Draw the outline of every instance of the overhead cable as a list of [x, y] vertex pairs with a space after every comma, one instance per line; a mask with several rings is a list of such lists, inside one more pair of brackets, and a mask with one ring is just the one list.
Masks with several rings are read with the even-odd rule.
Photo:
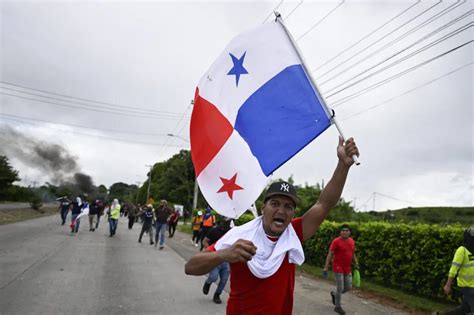
[[347, 102], [352, 99], [362, 95], [370, 91], [388, 83], [419, 68], [424, 66], [434, 61], [455, 51], [467, 45], [471, 44], [474, 40], [470, 40], [447, 51], [427, 60], [401, 72], [389, 77], [370, 86], [365, 88], [345, 97], [338, 100], [330, 104], [330, 106], [335, 107], [339, 106]]
[[[74, 131], [62, 129], [57, 129], [59, 130], [76, 134], [92, 137], [96, 138], [100, 140], [106, 140], [110, 141], [110, 140], [114, 141], [123, 142], [134, 144], [141, 144], [155, 146], [162, 146], [167, 144], [152, 143], [148, 142], [144, 142], [119, 138], [95, 135], [91, 134]], [[0, 119], [15, 121], [22, 124], [25, 124], [37, 126], [42, 126], [34, 123], [28, 122], [27, 122], [11, 118], [5, 117], [0, 117]], [[174, 147], [183, 147], [177, 145]], [[172, 145], [167, 145], [170, 146], [174, 146]]]
[[13, 94], [2, 92], [0, 92], [0, 94], [7, 95], [7, 96], [19, 98], [48, 104], [78, 109], [83, 110], [98, 112], [101, 112], [111, 114], [126, 116], [128, 117], [133, 116], [154, 119], [158, 119], [175, 120], [179, 118], [169, 117], [164, 118], [162, 117], [154, 116], [141, 114], [127, 113], [110, 110], [101, 109], [93, 108], [88, 108], [74, 105], [66, 104], [62, 104], [54, 102], [51, 102], [34, 98], [31, 98]]
[[290, 12], [283, 20], [286, 21], [296, 10], [303, 2], [305, 0], [301, 0]]
[[340, 3], [329, 12], [321, 19], [318, 21], [306, 31], [295, 40], [298, 41], [300, 40], [310, 32], [317, 26], [320, 24], [336, 10], [345, 3], [345, 0], [342, 0]]
[[440, 4], [441, 4], [442, 1], [440, 0], [428, 8], [413, 17], [406, 22], [397, 27], [388, 33], [380, 37], [366, 46], [342, 61], [325, 72], [319, 75], [316, 76], [320, 79], [321, 79], [339, 67], [343, 65], [357, 56], [362, 53], [389, 36], [410, 23], [431, 10]]
[[[404, 56], [385, 66], [363, 77], [356, 81], [349, 84], [333, 93], [326, 96], [326, 98], [330, 98], [370, 78], [397, 65], [402, 62], [415, 56], [422, 52], [435, 46], [465, 31], [474, 26], [474, 22], [470, 22], [447, 34], [435, 40], [405, 56]], [[339, 87], [347, 83], [378, 66], [384, 63], [400, 53], [413, 46], [413, 44], [407, 48], [397, 53], [356, 75], [340, 84], [328, 91], [323, 94], [330, 93]]]
[[159, 114], [175, 114], [171, 112], [169, 112], [150, 109], [139, 108], [131, 106], [127, 106], [121, 105], [105, 102], [72, 96], [64, 94], [57, 93], [41, 89], [34, 88], [21, 85], [9, 82], [4, 81], [0, 81], [0, 83], [25, 89], [39, 92], [53, 95], [87, 102], [98, 104], [107, 105], [112, 107], [115, 109], [119, 108], [135, 110], [139, 111], [152, 112]]
[[68, 103], [79, 105], [78, 108], [90, 108], [94, 109], [101, 108], [108, 111], [119, 112], [127, 114], [135, 114], [165, 118], [177, 118], [178, 113], [159, 113], [161, 114], [143, 112], [142, 110], [118, 109], [90, 104], [82, 102], [68, 100], [39, 94], [33, 93], [2, 86], [0, 86], [0, 89], [2, 89], [24, 94], [53, 100]]
[[70, 127], [80, 128], [84, 129], [101, 131], [117, 133], [122, 133], [131, 135], [150, 136], [166, 136], [166, 134], [149, 133], [129, 131], [118, 130], [114, 129], [98, 128], [88, 126], [84, 126], [72, 124], [60, 123], [56, 121], [45, 120], [28, 117], [21, 116], [8, 114], [0, 113], [0, 116], [3, 116], [8, 118], [28, 120], [35, 121], [52, 124], [58, 125], [62, 125]]
[[[357, 65], [387, 48], [398, 42], [402, 39], [416, 31], [429, 24], [436, 20], [445, 14], [454, 9], [454, 7], [445, 12], [448, 8], [445, 9], [434, 16], [425, 21], [411, 29], [383, 46], [377, 49], [368, 55], [358, 61], [347, 67], [331, 77], [320, 83], [321, 86], [334, 79], [349, 70], [356, 65]], [[464, 4], [462, 3], [457, 6]]]
[[263, 24], [273, 15], [276, 10], [280, 7], [284, 0], [281, 0], [279, 3], [270, 13], [264, 20], [262, 23]]
[[421, 0], [417, 0], [416, 2], [406, 9], [399, 13], [383, 24], [375, 29], [368, 34], [340, 52], [336, 55], [326, 61], [318, 67], [311, 70], [312, 72], [320, 70], [324, 66], [343, 54], [364, 40], [372, 35], [376, 32], [384, 27], [396, 19], [401, 16], [420, 3], [421, 3]]
[[394, 100], [404, 96], [413, 92], [417, 90], [433, 83], [441, 79], [457, 72], [465, 68], [474, 64], [474, 62], [470, 62], [449, 72], [442, 75], [424, 83], [406, 91], [403, 93], [395, 96], [382, 102], [355, 113], [347, 117], [341, 119], [341, 121], [343, 121], [351, 119], [357, 116], [376, 108], [388, 103]]

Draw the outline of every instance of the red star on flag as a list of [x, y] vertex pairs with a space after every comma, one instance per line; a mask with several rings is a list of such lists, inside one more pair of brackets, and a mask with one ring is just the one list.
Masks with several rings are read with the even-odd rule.
[[235, 183], [236, 182], [237, 172], [232, 178], [228, 179], [227, 179], [220, 177], [221, 181], [222, 181], [223, 185], [217, 192], [218, 193], [223, 192], [227, 192], [228, 195], [231, 200], [233, 199], [233, 192], [236, 190], [242, 190], [243, 188]]

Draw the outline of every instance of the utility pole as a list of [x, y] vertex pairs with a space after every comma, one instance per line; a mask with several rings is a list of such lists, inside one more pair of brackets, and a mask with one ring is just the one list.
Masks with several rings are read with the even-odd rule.
[[138, 204], [138, 198], [139, 190], [141, 182], [137, 181], [135, 183], [137, 184], [137, 188], [135, 200], [135, 204]]
[[375, 211], [375, 204], [376, 192], [374, 192], [373, 195], [373, 211]]
[[356, 201], [357, 197], [354, 197], [353, 206], [354, 211], [356, 211]]
[[149, 172], [148, 181], [147, 196], [146, 200], [146, 204], [148, 204], [150, 195], [151, 176], [152, 168], [154, 166], [150, 165], [145, 165], [145, 166], [150, 168]]

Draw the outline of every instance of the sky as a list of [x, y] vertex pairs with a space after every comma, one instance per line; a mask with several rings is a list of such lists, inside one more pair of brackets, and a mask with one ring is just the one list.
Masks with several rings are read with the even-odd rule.
[[[74, 170], [90, 175], [96, 185], [119, 182], [144, 184], [149, 165], [168, 159], [182, 149], [189, 149], [189, 126], [195, 89], [199, 80], [233, 37], [242, 32], [272, 21], [272, 11], [278, 10], [296, 41], [329, 108], [333, 108], [345, 137], [354, 137], [359, 147], [361, 165], [352, 167], [342, 197], [352, 203], [358, 211], [381, 210], [427, 206], [474, 206], [473, 60], [472, 1], [140, 1], [0, 1], [0, 154], [6, 154], [22, 179], [22, 186], [54, 181], [56, 171], [69, 172], [61, 168], [47, 170], [19, 153], [25, 146], [21, 139], [53, 146], [75, 161]], [[292, 178], [297, 185], [321, 183], [330, 179], [336, 165], [337, 129], [332, 126], [274, 173], [273, 178]]]

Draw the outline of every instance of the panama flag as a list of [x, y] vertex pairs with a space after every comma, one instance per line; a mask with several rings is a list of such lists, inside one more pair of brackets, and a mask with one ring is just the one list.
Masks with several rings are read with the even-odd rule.
[[202, 193], [211, 207], [224, 216], [237, 218], [251, 206], [268, 183], [270, 175], [283, 164], [329, 127], [331, 123], [325, 106], [313, 87], [305, 71], [301, 61], [284, 28], [279, 22], [272, 22], [241, 34], [234, 38], [201, 79], [196, 90], [190, 126], [191, 153], [198, 183]]

